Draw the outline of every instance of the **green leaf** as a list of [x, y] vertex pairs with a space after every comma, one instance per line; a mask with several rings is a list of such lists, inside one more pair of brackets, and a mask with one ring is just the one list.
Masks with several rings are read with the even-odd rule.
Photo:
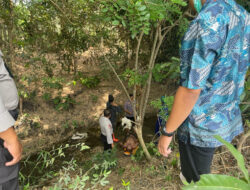
[[238, 179], [231, 176], [214, 174], [204, 174], [206, 175], [201, 175], [201, 180], [196, 183], [192, 183], [182, 188], [184, 190], [226, 190], [248, 190], [250, 189], [250, 185], [241, 180]]
[[146, 8], [146, 6], [144, 5], [141, 6], [137, 9], [140, 11], [144, 11]]
[[219, 136], [217, 135], [213, 136], [219, 141], [224, 144], [225, 144], [225, 145], [229, 150], [235, 158], [237, 161], [238, 165], [240, 169], [243, 173], [246, 181], [249, 183], [249, 176], [247, 168], [246, 170], [244, 159], [242, 155], [234, 146], [223, 139]]
[[114, 20], [112, 23], [112, 25], [116, 25], [115, 26], [119, 25], [120, 22], [118, 20]]
[[104, 14], [105, 13], [108, 11], [108, 8], [105, 8], [101, 10]]

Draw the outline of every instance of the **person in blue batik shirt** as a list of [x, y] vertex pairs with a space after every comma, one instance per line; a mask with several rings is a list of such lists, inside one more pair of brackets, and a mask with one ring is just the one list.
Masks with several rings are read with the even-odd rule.
[[191, 23], [182, 41], [181, 53], [181, 82], [176, 94], [173, 107], [171, 113], [164, 129], [158, 145], [159, 150], [162, 155], [167, 157], [171, 152], [169, 145], [172, 139], [174, 132], [178, 129], [177, 133], [179, 141], [179, 147], [182, 173], [188, 182], [200, 180], [200, 175], [210, 173], [210, 168], [215, 148], [222, 144], [214, 138], [214, 135], [219, 135], [228, 142], [231, 142], [233, 138], [243, 132], [243, 127], [241, 113], [239, 106], [240, 102], [240, 96], [244, 89], [245, 76], [250, 62], [250, 16], [248, 12], [232, 0], [189, 0], [191, 7], [196, 10], [199, 14]]
[[155, 127], [155, 134], [158, 138], [160, 135], [160, 128], [165, 126], [166, 124], [166, 116], [168, 116], [168, 108], [164, 100], [164, 96], [161, 96], [161, 104], [162, 106], [157, 115], [157, 121]]

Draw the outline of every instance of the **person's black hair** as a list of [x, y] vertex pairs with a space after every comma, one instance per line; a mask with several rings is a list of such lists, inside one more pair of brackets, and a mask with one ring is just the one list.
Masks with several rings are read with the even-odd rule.
[[109, 117], [111, 114], [110, 110], [109, 109], [105, 109], [104, 111], [104, 115], [105, 117]]
[[131, 93], [128, 95], [131, 97], [134, 95]]
[[113, 94], [112, 96], [111, 93], [108, 97], [108, 102], [112, 103], [114, 100]]

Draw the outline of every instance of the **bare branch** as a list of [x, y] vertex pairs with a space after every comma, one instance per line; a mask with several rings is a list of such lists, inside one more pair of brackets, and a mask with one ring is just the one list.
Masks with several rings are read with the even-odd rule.
[[[147, 105], [144, 105], [144, 101], [146, 97], [147, 89], [150, 88], [148, 80], [149, 82], [149, 79], [148, 79], [146, 84], [143, 89], [142, 98], [141, 96], [140, 107], [139, 112], [141, 120], [142, 120], [142, 125], [143, 123], [143, 110], [146, 110], [143, 108]], [[149, 69], [150, 71], [150, 67], [152, 62], [154, 58], [155, 49], [157, 44], [158, 36], [159, 35], [158, 31], [156, 31], [154, 39], [153, 47], [152, 48], [151, 55], [149, 63]], [[159, 25], [159, 23], [157, 26], [158, 29]]]
[[[135, 67], [135, 73], [137, 76], [138, 72], [137, 74], [138, 69], [138, 65], [139, 53], [141, 43], [143, 35], [144, 35], [144, 33], [142, 30], [139, 36], [136, 50], [136, 54]], [[136, 94], [137, 88], [136, 90], [136, 85], [134, 85], [133, 96], [136, 103]], [[134, 113], [134, 117], [136, 120], [137, 113], [136, 106], [137, 105], [133, 104]]]
[[250, 130], [240, 138], [238, 145], [238, 151], [242, 152], [241, 151], [242, 147], [244, 143], [247, 139], [248, 138], [250, 137]]
[[54, 1], [50, 0], [49, 0], [60, 12], [64, 15], [64, 19], [65, 18], [73, 25], [75, 24], [73, 23], [72, 23], [66, 15], [66, 14]]
[[197, 15], [198, 14], [193, 15], [190, 9], [189, 9], [182, 15], [187, 16], [191, 18], [195, 18]]
[[144, 118], [147, 105], [150, 92], [150, 87], [152, 79], [152, 71], [154, 67], [155, 61], [161, 45], [164, 38], [164, 36], [160, 36], [159, 34], [161, 33], [161, 27], [160, 24], [157, 28], [157, 31], [158, 35], [156, 37], [157, 40], [156, 41], [157, 46], [155, 47], [154, 52], [152, 55], [153, 55], [153, 59], [151, 61], [149, 65], [149, 77], [147, 83], [148, 87], [146, 93], [144, 105], [142, 112], [142, 118]]
[[129, 95], [128, 91], [125, 86], [121, 80], [119, 76], [110, 62], [105, 55], [103, 55], [106, 61], [111, 68], [113, 72], [117, 78], [123, 89], [129, 100], [132, 102]]

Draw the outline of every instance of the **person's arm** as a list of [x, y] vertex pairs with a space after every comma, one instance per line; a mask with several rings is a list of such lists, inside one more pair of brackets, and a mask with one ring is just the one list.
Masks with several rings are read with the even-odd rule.
[[177, 91], [176, 95], [175, 96], [173, 107], [170, 115], [168, 120], [166, 124], [166, 132], [170, 133], [171, 132], [176, 131], [176, 130], [185, 120], [191, 112], [200, 95], [201, 89], [190, 89], [180, 86]]
[[[176, 131], [178, 127], [182, 124], [191, 112], [193, 108], [199, 97], [201, 90], [199, 89], [190, 89], [180, 86], [177, 91], [176, 95], [175, 96], [173, 107], [170, 115], [168, 120], [166, 124], [166, 132], [170, 133]], [[171, 143], [172, 137], [162, 136], [161, 137], [158, 146], [158, 148], [160, 152], [163, 156], [167, 156], [171, 152], [168, 148], [170, 143]]]
[[15, 122], [15, 121], [10, 114], [6, 109], [2, 100], [1, 95], [0, 98], [0, 138], [4, 140], [4, 147], [7, 148], [11, 155], [12, 155], [13, 159], [12, 161], [6, 163], [6, 166], [10, 166], [15, 164], [20, 161], [21, 157], [22, 149], [22, 147], [14, 130], [13, 126]]

